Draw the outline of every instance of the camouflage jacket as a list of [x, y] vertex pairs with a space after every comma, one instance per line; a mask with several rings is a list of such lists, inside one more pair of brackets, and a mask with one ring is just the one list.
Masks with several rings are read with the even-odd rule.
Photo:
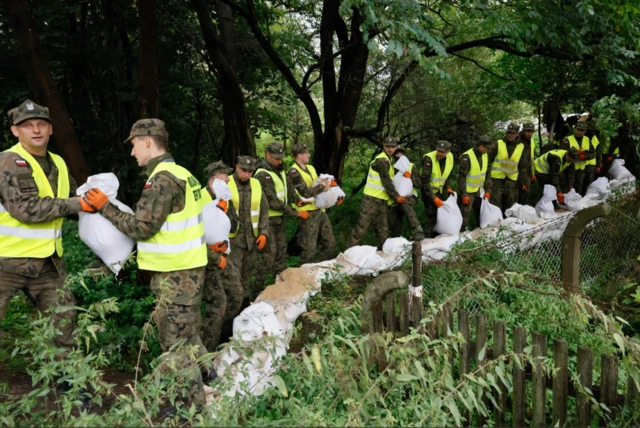
[[[422, 192], [423, 198], [427, 198], [432, 200], [436, 197], [433, 192], [431, 185], [432, 165], [433, 162], [431, 158], [425, 155], [423, 162], [422, 175], [421, 182], [422, 180]], [[442, 194], [446, 194], [448, 189], [451, 189], [450, 181], [451, 177], [451, 173], [447, 178], [444, 184]], [[446, 159], [438, 160], [441, 172], [445, 169], [446, 163]]]
[[572, 188], [573, 186], [575, 174], [575, 166], [573, 163], [570, 165], [561, 173], [560, 172], [561, 167], [563, 163], [563, 159], [558, 156], [548, 155], [547, 160], [549, 166], [552, 185], [555, 187], [557, 192], [560, 193], [561, 192], [560, 183], [560, 175], [566, 176], [569, 188]]
[[[293, 217], [297, 216], [297, 210], [288, 205], [292, 203], [297, 203], [300, 199], [295, 193], [288, 177], [287, 178], [287, 197], [288, 203], [286, 204], [278, 198], [274, 183], [272, 177], [266, 172], [262, 171], [253, 176], [260, 181], [264, 195], [265, 195], [269, 205], [269, 209], [282, 212], [286, 215]], [[279, 175], [283, 169], [281, 168], [277, 170], [265, 160], [261, 160], [256, 167], [271, 171], [272, 171]]]
[[380, 175], [381, 181], [384, 188], [389, 195], [390, 199], [395, 201], [399, 196], [393, 184], [392, 178], [389, 174], [389, 161], [385, 158], [380, 158], [375, 161], [371, 167]]
[[533, 176], [532, 164], [533, 160], [531, 156], [531, 145], [533, 144], [532, 139], [526, 139], [521, 133], [518, 138], [518, 141], [524, 144], [524, 148], [521, 160], [524, 163], [523, 167], [527, 168], [528, 174], [527, 178]]
[[[237, 234], [232, 240], [234, 245], [238, 245], [242, 249], [252, 250], [256, 246], [251, 217], [251, 189], [249, 181], [243, 183], [239, 178], [235, 172], [233, 176], [237, 186], [239, 195], [239, 205], [238, 210], [239, 222], [239, 226]], [[263, 191], [261, 197], [260, 210], [258, 226], [258, 234], [266, 236], [268, 239], [269, 231], [268, 201]]]
[[[2, 174], [0, 181], [0, 203], [12, 217], [24, 223], [39, 223], [51, 221], [58, 218], [71, 216], [81, 211], [79, 199], [71, 195], [75, 195], [77, 188], [75, 180], [69, 174], [70, 191], [70, 198], [65, 199], [45, 197], [39, 197], [39, 192], [32, 174], [32, 170], [28, 163], [16, 162], [23, 159], [19, 154], [12, 152], [5, 152], [0, 155], [0, 170]], [[25, 258], [12, 258], [0, 257], [0, 271], [2, 271], [34, 278], [38, 276], [47, 259]], [[48, 154], [47, 156], [33, 156], [41, 166], [54, 192], [57, 190], [58, 170]], [[52, 258], [59, 272], [63, 269], [61, 260], [54, 254]]]
[[[463, 154], [460, 158], [458, 170], [458, 191], [460, 198], [464, 197], [468, 195], [466, 184], [467, 176], [471, 168], [469, 155]], [[482, 154], [478, 152], [477, 148], [473, 148], [474, 152], [478, 161], [480, 169], [484, 168], [483, 167], [483, 159]], [[491, 170], [491, 163], [489, 163], [485, 176], [487, 180], [489, 179]]]
[[[308, 187], [300, 173], [295, 168], [291, 168], [287, 174], [292, 192], [295, 193], [293, 190], [297, 191], [303, 198], [311, 198], [316, 196], [324, 191], [324, 187], [322, 185], [318, 185], [314, 187]], [[308, 172], [307, 168], [298, 164], [298, 165], [303, 171]]]

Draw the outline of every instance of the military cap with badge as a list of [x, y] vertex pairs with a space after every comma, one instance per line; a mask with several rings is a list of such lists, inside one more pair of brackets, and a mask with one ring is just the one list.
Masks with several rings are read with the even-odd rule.
[[49, 114], [49, 108], [41, 106], [30, 100], [26, 100], [19, 106], [8, 111], [8, 115], [11, 120], [13, 125], [18, 125], [26, 120], [33, 119], [43, 119], [51, 122]]

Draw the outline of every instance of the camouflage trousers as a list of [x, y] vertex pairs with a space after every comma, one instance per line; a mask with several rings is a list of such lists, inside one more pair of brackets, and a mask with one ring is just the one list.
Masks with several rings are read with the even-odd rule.
[[596, 177], [596, 166], [592, 165], [589, 165], [585, 167], [582, 186], [581, 185], [581, 189], [576, 186], [576, 192], [583, 196], [585, 195], [588, 188], [595, 179]]
[[275, 216], [269, 218], [270, 227], [268, 240], [264, 249], [258, 257], [260, 260], [257, 266], [253, 290], [257, 292], [264, 289], [268, 275], [272, 274], [276, 275], [283, 271], [286, 267], [286, 256], [287, 246], [284, 220], [283, 216]]
[[362, 199], [359, 219], [354, 229], [351, 234], [347, 244], [348, 248], [359, 244], [362, 239], [365, 235], [369, 227], [373, 222], [377, 246], [380, 251], [384, 243], [388, 237], [388, 222], [387, 213], [388, 201], [370, 196], [364, 195]]
[[[247, 249], [235, 244], [233, 238], [231, 241], [231, 251], [228, 258], [237, 268], [239, 270], [243, 286], [245, 290], [250, 290], [250, 283], [254, 270], [256, 264], [258, 251], [256, 245], [251, 249]], [[271, 238], [271, 236], [267, 240], [267, 246]]]
[[[205, 315], [202, 332], [202, 339], [206, 348], [213, 353], [220, 344], [222, 333], [230, 334], [233, 320], [239, 313], [244, 299], [248, 294], [243, 286], [239, 270], [229, 259], [225, 268], [221, 269], [211, 264], [207, 265], [203, 297], [205, 304]], [[222, 340], [226, 340], [225, 336]]]
[[417, 204], [417, 197], [411, 195], [403, 204], [397, 204], [389, 205], [387, 209], [388, 211], [388, 216], [390, 237], [397, 237], [401, 236], [404, 218], [406, 218], [412, 230], [422, 230], [422, 228], [415, 212], [415, 208]]
[[517, 202], [518, 198], [518, 182], [507, 178], [501, 179], [492, 179], [493, 184], [490, 195], [490, 202], [494, 205], [500, 207], [503, 213]]
[[186, 357], [185, 352], [171, 352], [171, 348], [183, 340], [183, 346], [194, 346], [198, 348], [197, 355], [201, 356], [207, 353], [200, 336], [202, 321], [200, 305], [205, 276], [205, 267], [169, 272], [152, 272], [150, 286], [156, 299], [155, 315], [158, 331], [158, 338], [163, 352], [168, 353], [164, 356], [161, 364], [167, 361], [174, 361], [177, 367], [181, 367], [191, 374], [187, 381], [187, 394], [184, 398], [184, 404], [188, 407], [192, 403], [199, 407], [205, 404], [205, 397], [200, 368], [195, 366], [194, 360]]
[[466, 193], [469, 198], [469, 203], [463, 206], [460, 195], [458, 198], [458, 204], [461, 210], [463, 221], [461, 229], [461, 232], [465, 230], [467, 226], [472, 212], [475, 212], [478, 224], [479, 226], [480, 220], [480, 208], [482, 200], [479, 196], [479, 191], [471, 193]]
[[[518, 190], [518, 203], [522, 205], [531, 205], [529, 199], [529, 192], [531, 187], [532, 181], [532, 176], [527, 174], [527, 177], [523, 178], [521, 185]], [[522, 185], [526, 186], [526, 190], [523, 190]]]
[[300, 220], [298, 224], [298, 241], [301, 248], [300, 264], [311, 263], [315, 261], [317, 252], [322, 260], [328, 260], [334, 257], [335, 246], [336, 244], [331, 224], [327, 213], [319, 210], [309, 211], [309, 218], [306, 220]]
[[[64, 281], [52, 260], [48, 259], [44, 264], [41, 271], [34, 278], [2, 271], [0, 278], [0, 320], [1, 322], [13, 297], [21, 290], [26, 295], [43, 315], [48, 315], [49, 311], [61, 306], [75, 306], [75, 299], [71, 291], [67, 288], [63, 288]], [[61, 333], [52, 340], [56, 347], [70, 351], [74, 345], [73, 335], [75, 330], [75, 310], [68, 310], [63, 312], [51, 314], [54, 324]], [[3, 333], [0, 329], [0, 338]]]
[[576, 192], [582, 195], [585, 195], [581, 193], [585, 182], [586, 172], [586, 168], [581, 170], [576, 169], [575, 172], [573, 186], [572, 186], [567, 183], [566, 188], [568, 189], [564, 192], [568, 192], [571, 188], [574, 188]]

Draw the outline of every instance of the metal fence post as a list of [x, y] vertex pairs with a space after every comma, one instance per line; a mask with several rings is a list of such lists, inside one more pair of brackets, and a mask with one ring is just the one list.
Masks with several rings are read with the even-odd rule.
[[571, 219], [563, 235], [562, 264], [562, 279], [564, 290], [571, 293], [576, 293], [579, 291], [580, 269], [580, 254], [581, 238], [585, 228], [589, 222], [596, 218], [606, 216], [610, 213], [611, 208], [606, 202], [580, 211]]

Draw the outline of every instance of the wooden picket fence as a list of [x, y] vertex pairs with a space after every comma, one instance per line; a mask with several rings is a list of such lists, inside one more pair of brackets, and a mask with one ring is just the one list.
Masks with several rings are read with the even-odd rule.
[[[487, 318], [480, 313], [472, 317], [467, 310], [454, 310], [450, 301], [422, 328], [421, 323], [423, 315], [421, 298], [413, 298], [410, 303], [406, 293], [389, 292], [373, 305], [373, 331], [378, 332], [392, 332], [398, 336], [408, 335], [411, 324], [432, 338], [445, 337], [450, 334], [458, 334], [454, 330], [454, 312], [458, 314], [457, 331], [466, 339], [458, 351], [458, 370], [453, 372], [459, 379], [473, 367], [480, 369], [489, 360], [512, 353], [522, 354], [527, 344], [527, 333], [524, 328], [516, 326], [511, 328], [513, 349], [507, 350], [507, 327], [503, 321], [495, 321], [492, 330], [488, 329]], [[513, 373], [513, 389], [508, 395], [504, 384], [497, 400], [498, 407], [493, 407], [495, 426], [506, 426], [506, 409], [511, 408], [513, 427], [525, 426], [526, 409], [531, 408], [531, 427], [564, 426], [567, 422], [567, 411], [569, 396], [577, 399], [577, 416], [575, 421], [570, 421], [570, 426], [590, 426], [592, 419], [590, 398], [578, 390], [570, 380], [568, 374], [569, 347], [565, 340], [555, 338], [553, 342], [553, 362], [558, 371], [556, 376], [552, 378], [546, 375], [544, 370], [534, 370], [529, 362], [521, 369], [514, 364]], [[581, 386], [590, 390], [597, 401], [607, 406], [613, 419], [617, 407], [623, 405], [626, 400], [637, 400], [638, 392], [632, 379], [628, 378], [626, 396], [617, 393], [619, 360], [614, 355], [601, 355], [600, 385], [593, 385], [594, 352], [587, 347], [579, 346], [577, 355], [578, 373]], [[533, 347], [534, 364], [539, 365], [542, 359], [547, 357], [548, 336], [533, 332], [530, 343]], [[548, 420], [546, 404], [547, 389], [552, 391], [552, 410]], [[376, 357], [380, 369], [384, 369], [386, 365], [383, 349], [378, 351]], [[487, 420], [478, 413], [475, 417], [477, 426], [484, 426]], [[526, 382], [532, 383], [531, 401], [527, 402]], [[487, 348], [489, 330], [493, 332], [493, 347]], [[475, 321], [475, 338], [470, 336], [471, 321]], [[395, 313], [397, 296], [400, 313]], [[466, 415], [469, 424], [472, 415]]]

